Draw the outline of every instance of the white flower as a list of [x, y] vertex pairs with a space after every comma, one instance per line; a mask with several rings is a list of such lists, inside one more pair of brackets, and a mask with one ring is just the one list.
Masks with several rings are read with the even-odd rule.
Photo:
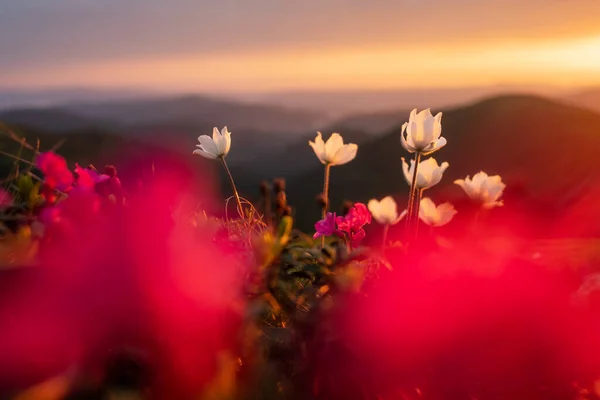
[[413, 109], [410, 115], [409, 122], [402, 125], [401, 142], [404, 148], [411, 153], [419, 152], [425, 155], [430, 154], [444, 146], [447, 142], [445, 138], [441, 137], [441, 123], [442, 113], [440, 112], [434, 117], [431, 113], [430, 109], [423, 110], [417, 114], [417, 110]]
[[419, 217], [420, 219], [429, 226], [438, 227], [445, 225], [450, 222], [457, 212], [450, 203], [443, 203], [436, 207], [436, 206], [430, 198], [426, 197], [420, 200]]
[[[439, 183], [445, 170], [449, 167], [449, 163], [443, 162], [440, 166], [434, 158], [428, 158], [427, 160], [420, 162], [417, 171], [417, 180], [416, 185], [418, 189], [428, 189]], [[404, 176], [408, 184], [411, 185], [414, 171], [415, 161], [410, 159], [410, 168], [403, 157], [402, 159], [402, 165]]]
[[481, 171], [474, 175], [472, 181], [469, 175], [464, 180], [460, 179], [455, 181], [454, 183], [460, 186], [472, 200], [481, 203], [484, 208], [489, 209], [503, 205], [503, 201], [498, 200], [502, 195], [503, 191], [506, 186], [502, 181], [500, 175], [488, 176], [485, 172]]
[[332, 166], [345, 164], [353, 160], [356, 156], [358, 146], [355, 144], [343, 144], [343, 138], [337, 133], [333, 133], [326, 143], [323, 141], [321, 132], [318, 132], [314, 142], [309, 141], [309, 144], [313, 149], [317, 157], [323, 164]]
[[193, 154], [197, 154], [209, 159], [216, 159], [222, 157], [226, 157], [231, 147], [231, 135], [226, 126], [219, 132], [217, 127], [213, 128], [213, 133], [212, 138], [207, 135], [202, 135], [197, 138], [200, 144], [196, 145], [199, 149], [194, 150]]
[[388, 196], [379, 201], [375, 199], [371, 199], [368, 203], [368, 208], [372, 215], [375, 220], [379, 223], [385, 225], [393, 225], [397, 223], [403, 219], [407, 215], [407, 210], [404, 210], [399, 216], [398, 214], [396, 202], [394, 200], [391, 196]]

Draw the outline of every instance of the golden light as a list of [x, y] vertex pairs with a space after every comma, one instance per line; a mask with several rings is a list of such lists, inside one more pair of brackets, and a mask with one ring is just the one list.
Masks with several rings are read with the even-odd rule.
[[409, 87], [453, 87], [498, 84], [530, 84], [583, 86], [600, 84], [600, 36], [586, 38], [540, 42], [516, 42], [486, 47], [479, 42], [473, 45], [421, 46], [417, 43], [385, 48], [374, 47], [280, 51], [202, 55], [183, 55], [174, 57], [124, 60], [83, 63], [39, 70], [26, 70], [7, 76], [0, 76], [3, 80], [27, 86], [46, 85], [81, 85], [97, 87], [151, 87], [157, 89], [216, 92], [268, 91], [286, 89], [385, 89]]

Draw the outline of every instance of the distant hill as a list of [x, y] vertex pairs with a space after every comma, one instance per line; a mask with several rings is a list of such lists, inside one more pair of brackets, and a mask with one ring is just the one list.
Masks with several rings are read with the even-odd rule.
[[[437, 160], [451, 163], [441, 184], [428, 192], [437, 200], [464, 201], [465, 197], [459, 188], [451, 183], [455, 180], [482, 170], [492, 174], [500, 174], [508, 185], [506, 197], [526, 198], [549, 207], [552, 213], [571, 203], [594, 182], [600, 182], [600, 171], [596, 167], [600, 146], [600, 114], [577, 107], [535, 96], [499, 96], [462, 107], [444, 110], [443, 133], [449, 144], [434, 155]], [[289, 136], [285, 126], [270, 132], [231, 128], [234, 140], [229, 158], [232, 171], [244, 196], [256, 200], [260, 180], [281, 177], [288, 178], [288, 198], [298, 212], [299, 222], [309, 229], [319, 213], [313, 198], [322, 190], [323, 169], [307, 143], [315, 138], [315, 131], [308, 130]], [[223, 188], [227, 190], [225, 179], [217, 164], [192, 155], [198, 133], [210, 133], [207, 129], [192, 129], [193, 122], [182, 120], [176, 129], [174, 120], [163, 126], [159, 124], [133, 127], [124, 136], [119, 130], [103, 129], [85, 129], [59, 135], [18, 125], [12, 126], [17, 132], [29, 138], [32, 144], [39, 137], [44, 150], [64, 140], [59, 152], [73, 162], [112, 163], [123, 164], [129, 156], [143, 157], [149, 152], [160, 151], [174, 156], [197, 169], [209, 168], [216, 172]], [[336, 206], [346, 199], [358, 201], [391, 194], [399, 195], [400, 204], [404, 204], [408, 187], [403, 177], [400, 158], [410, 156], [400, 145], [400, 125], [409, 118], [408, 111], [402, 113], [389, 113], [386, 123], [392, 125], [395, 118], [398, 122], [384, 134], [374, 135], [363, 130], [339, 127], [345, 141], [359, 144], [358, 156], [352, 163], [332, 169], [331, 204]], [[2, 136], [0, 143], [1, 150], [14, 155], [19, 145]], [[366, 116], [364, 128], [375, 126]], [[3, 156], [3, 165], [10, 165], [13, 161]], [[507, 208], [516, 202], [507, 200]], [[322, 130], [328, 136], [332, 130]]]
[[183, 123], [192, 128], [201, 128], [207, 126], [222, 126], [226, 125], [233, 130], [245, 129], [250, 130], [287, 132], [292, 133], [300, 132], [322, 125], [327, 119], [323, 113], [294, 109], [271, 105], [245, 103], [194, 95], [177, 97], [131, 101], [91, 103], [80, 103], [63, 106], [75, 114], [88, 118], [115, 121], [125, 126], [132, 127], [177, 124]]
[[315, 130], [328, 121], [323, 114], [268, 105], [254, 104], [212, 98], [204, 96], [182, 96], [176, 97], [151, 98], [122, 101], [82, 102], [51, 107], [13, 109], [0, 112], [0, 121], [12, 125], [19, 126], [23, 132], [48, 133], [65, 134], [72, 138], [74, 133], [83, 134], [92, 131], [110, 132], [115, 135], [124, 135], [144, 143], [186, 155], [190, 155], [197, 142], [197, 137], [202, 134], [212, 134], [212, 130], [216, 125], [220, 128], [226, 125], [233, 132], [238, 150], [231, 155], [231, 163], [252, 163], [270, 153], [280, 152], [289, 145], [298, 141], [297, 135]]
[[562, 99], [568, 103], [592, 110], [600, 113], [600, 88], [591, 89], [568, 95]]
[[[265, 179], [269, 180], [280, 177], [284, 177], [289, 180], [294, 180], [322, 166], [307, 143], [314, 140], [317, 132], [309, 132], [298, 136], [296, 141], [282, 148], [274, 147], [267, 148], [272, 149], [252, 163], [238, 163], [233, 165], [237, 180], [239, 180], [239, 188], [251, 197], [258, 193], [257, 189], [260, 182]], [[377, 139], [377, 136], [363, 131], [346, 129], [342, 131], [344, 143], [354, 143], [362, 146]], [[240, 147], [237, 142], [235, 142], [236, 148], [230, 153], [233, 158]], [[323, 131], [326, 140], [332, 131]]]
[[326, 131], [330, 132], [344, 132], [348, 130], [362, 131], [369, 134], [376, 135], [381, 135], [402, 124], [406, 116], [411, 112], [407, 109], [402, 111], [398, 110], [382, 111], [378, 112], [354, 114], [341, 118], [331, 123]]
[[[434, 155], [437, 161], [448, 161], [450, 165], [441, 184], [428, 193], [443, 199], [459, 200], [464, 199], [461, 189], [451, 183], [455, 180], [482, 170], [492, 174], [500, 174], [508, 185], [507, 192], [518, 189], [523, 196], [556, 205], [562, 204], [589, 182], [600, 180], [600, 171], [597, 167], [597, 158], [600, 153], [600, 115], [590, 111], [538, 97], [528, 96], [503, 96], [485, 100], [468, 106], [445, 111], [442, 122], [444, 135], [448, 140], [448, 145]], [[361, 200], [392, 194], [400, 194], [404, 203], [408, 187], [402, 174], [401, 157], [409, 158], [409, 154], [400, 146], [400, 126], [387, 134], [360, 147], [357, 158], [350, 164], [332, 168], [332, 205], [339, 205], [344, 199]], [[297, 204], [300, 219], [313, 219], [318, 216], [318, 211], [314, 205], [314, 195], [322, 190], [322, 167], [315, 170], [289, 183], [289, 196], [292, 202]], [[306, 152], [311, 152], [307, 145]]]
[[33, 129], [45, 131], [49, 133], [57, 133], [75, 131], [81, 131], [90, 129], [107, 128], [113, 125], [109, 122], [96, 120], [80, 116], [67, 110], [56, 107], [50, 107], [48, 108], [30, 108], [14, 109], [0, 112], [0, 121], [9, 124], [27, 126]]
[[30, 108], [47, 107], [55, 107], [64, 103], [83, 102], [104, 102], [108, 101], [127, 100], [156, 96], [157, 94], [147, 90], [109, 89], [72, 88], [57, 87], [59, 88], [37, 89], [20, 89], [0, 88], [0, 109]]
[[242, 96], [249, 100], [298, 108], [325, 110], [330, 116], [338, 119], [350, 115], [358, 114], [359, 115], [379, 113], [383, 110], [399, 110], [417, 108], [426, 108], [455, 107], [459, 105], [483, 99], [487, 97], [500, 95], [508, 93], [527, 93], [546, 96], [556, 96], [562, 91], [553, 87], [513, 85], [497, 85], [491, 86], [444, 88], [414, 88], [392, 89], [354, 90], [322, 91], [300, 91], [280, 92], [261, 94], [250, 94]]

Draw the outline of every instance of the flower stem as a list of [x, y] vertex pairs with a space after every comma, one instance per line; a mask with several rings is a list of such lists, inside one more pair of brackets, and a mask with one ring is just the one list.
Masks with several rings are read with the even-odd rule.
[[352, 251], [352, 247], [353, 235], [352, 233], [349, 233], [347, 238], [346, 241], [347, 251], [349, 255]]
[[220, 157], [220, 158], [229, 180], [234, 196], [236, 200], [239, 215], [243, 218], [244, 217], [242, 204], [235, 184], [231, 173], [225, 160], [225, 157]]
[[328, 196], [329, 190], [330, 170], [331, 166], [330, 164], [326, 164], [325, 168], [324, 177], [324, 185], [323, 189], [324, 203], [322, 211], [322, 218], [324, 219], [326, 216], [328, 210], [329, 200], [329, 194]]
[[389, 225], [385, 224], [383, 230], [382, 247], [382, 251], [385, 251], [387, 243], [388, 232], [389, 230]]
[[271, 208], [271, 195], [270, 191], [266, 191], [264, 195], [264, 200], [263, 198], [264, 204], [264, 216], [267, 227], [269, 227], [272, 225]]
[[[323, 194], [324, 200], [324, 204], [322, 210], [322, 219], [325, 219], [327, 214], [329, 202], [329, 188], [330, 172], [331, 164], [325, 164], [324, 179]], [[323, 235], [321, 238], [321, 248], [323, 248], [325, 244], [325, 238]]]
[[415, 197], [417, 193], [417, 178], [418, 168], [421, 158], [421, 152], [415, 152], [415, 161], [412, 179], [410, 190], [408, 206], [408, 212], [406, 224], [406, 228], [410, 231], [413, 221], [414, 215], [415, 201]]
[[416, 194], [417, 195], [415, 199], [414, 200], [414, 206], [413, 211], [414, 215], [413, 219], [413, 223], [414, 235], [416, 239], [418, 237], [419, 225], [419, 219], [420, 201], [422, 197], [424, 190], [425, 189], [417, 189]]

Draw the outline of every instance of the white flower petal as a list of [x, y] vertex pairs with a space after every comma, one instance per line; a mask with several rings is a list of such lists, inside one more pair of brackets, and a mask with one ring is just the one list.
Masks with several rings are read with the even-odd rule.
[[227, 126], [226, 126], [222, 129], [221, 133], [224, 142], [223, 155], [225, 156], [229, 153], [231, 145], [231, 132], [228, 131]]
[[429, 154], [444, 146], [446, 143], [445, 139], [441, 138], [441, 133], [442, 129], [441, 124], [442, 113], [438, 113], [435, 117], [431, 114], [431, 109], [425, 109], [418, 113], [415, 108], [411, 112], [409, 122], [404, 124], [402, 128], [402, 144], [408, 151], [412, 150], [420, 152], [424, 154]]
[[500, 175], [488, 176], [485, 172], [481, 171], [474, 175], [472, 181], [469, 176], [464, 180], [458, 180], [454, 182], [459, 185], [460, 185], [469, 197], [480, 204], [487, 209], [495, 207], [502, 206], [504, 202], [497, 200], [501, 197], [506, 185], [501, 180]]
[[198, 137], [198, 140], [204, 151], [213, 155], [217, 158], [219, 156], [219, 152], [212, 138], [207, 135], [202, 135]]
[[367, 207], [368, 209], [371, 213], [374, 219], [379, 222], [380, 220], [380, 203], [377, 199], [372, 199], [368, 202]]
[[358, 146], [355, 144], [348, 144], [343, 146], [336, 152], [331, 161], [333, 165], [343, 165], [351, 161], [356, 157]]
[[325, 145], [323, 141], [321, 132], [317, 132], [317, 135], [314, 142], [309, 141], [309, 145], [312, 147], [314, 152], [317, 157], [321, 162], [321, 163], [325, 164], [327, 163], [325, 155]]
[[218, 157], [213, 154], [209, 153], [201, 149], [197, 149], [193, 151], [193, 154], [202, 156], [208, 159], [212, 159], [213, 160], [217, 158]]
[[332, 133], [332, 134], [325, 144], [325, 149], [326, 157], [329, 162], [333, 162], [336, 154], [342, 147], [344, 144], [343, 139], [339, 133]]

